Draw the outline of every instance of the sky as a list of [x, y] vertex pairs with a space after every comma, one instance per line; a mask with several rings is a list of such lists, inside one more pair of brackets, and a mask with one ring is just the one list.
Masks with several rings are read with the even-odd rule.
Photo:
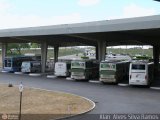
[[50, 25], [63, 24], [77, 23], [93, 21], [106, 20], [125, 18], [138, 17], [143, 16], [156, 15], [160, 14], [160, 2], [158, 2], [151, 0], [0, 0], [0, 29], [15, 28], [27, 27], [42, 26]]

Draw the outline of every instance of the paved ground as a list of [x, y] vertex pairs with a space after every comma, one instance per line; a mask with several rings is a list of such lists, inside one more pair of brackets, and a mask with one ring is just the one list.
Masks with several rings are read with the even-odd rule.
[[103, 113], [107, 114], [130, 113], [128, 114], [135, 113], [160, 113], [160, 91], [156, 90], [152, 90], [148, 88], [136, 87], [122, 87], [114, 85], [106, 85], [93, 83], [83, 82], [67, 81], [67, 80], [63, 78], [47, 79], [45, 76], [41, 77], [31, 77], [27, 75], [17, 75], [4, 73], [0, 73], [0, 83], [9, 83], [18, 84], [22, 81], [25, 86], [27, 86], [41, 88], [45, 89], [62, 91], [71, 93], [83, 96], [88, 98], [96, 102], [96, 108], [92, 111], [85, 115], [73, 118], [72, 119], [72, 120], [76, 120], [80, 119], [82, 120], [91, 119], [91, 117], [93, 117], [92, 119], [98, 119], [100, 115], [89, 115], [92, 114], [103, 114]]

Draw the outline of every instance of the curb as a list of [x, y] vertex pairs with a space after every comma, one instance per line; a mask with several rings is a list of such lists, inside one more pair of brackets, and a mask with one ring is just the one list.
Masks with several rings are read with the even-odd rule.
[[94, 83], [101, 84], [101, 82], [100, 81], [90, 80], [89, 81], [90, 83]]
[[[83, 97], [84, 96], [76, 95], [77, 94], [67, 93], [67, 92], [57, 91], [57, 90], [47, 90], [47, 89], [35, 88], [35, 87], [29, 87], [29, 86], [26, 86], [27, 88], [37, 89], [37, 90], [44, 90], [44, 91], [48, 91], [48, 92], [59, 92], [60, 93], [70, 94], [70, 95], [77, 96], [77, 97], [80, 97], [88, 101], [92, 104], [92, 107], [86, 111], [76, 115], [71, 115], [66, 117], [62, 117], [55, 119], [54, 120], [68, 119], [72, 117], [80, 116], [89, 112], [92, 111], [96, 106], [95, 102], [93, 102], [91, 99], [88, 99], [89, 98]], [[5, 83], [4, 84], [2, 83], [2, 85], [7, 85], [7, 83]], [[17, 86], [18, 87], [19, 85], [13, 85], [13, 86]], [[50, 120], [53, 120], [53, 119], [50, 119]], [[1, 83], [0, 83], [1, 84]]]
[[[94, 102], [91, 100], [85, 97], [74, 94], [60, 91], [58, 91], [54, 90], [56, 91], [52, 90], [42, 89], [40, 88], [28, 87], [31, 88], [39, 90], [42, 90], [50, 92], [56, 92], [68, 94], [72, 95], [83, 98], [84, 99], [88, 101], [92, 104], [92, 107], [88, 110], [79, 114], [75, 115], [71, 115], [66, 117], [63, 117], [59, 118], [53, 120], [56, 120], [67, 119], [73, 117], [79, 116], [87, 113], [91, 111], [95, 108], [96, 105], [95, 102]], [[51, 118], [50, 120], [52, 120]]]
[[130, 85], [128, 84], [127, 84], [119, 83], [118, 86], [120, 86], [125, 87]]
[[75, 80], [69, 77], [66, 77], [66, 80], [70, 81], [74, 81]]
[[20, 75], [24, 73], [20, 72], [14, 72], [14, 74], [17, 74]]
[[54, 75], [47, 75], [47, 78], [56, 78], [56, 76]]
[[7, 71], [1, 70], [3, 71], [0, 72], [5, 73], [10, 73]]
[[36, 73], [30, 73], [29, 76], [34, 76], [35, 77], [42, 76], [42, 74]]
[[150, 89], [159, 90], [160, 90], [160, 87], [150, 87]]
[[[65, 117], [63, 117], [55, 119], [53, 120], [57, 120], [68, 119], [72, 117], [80, 116], [87, 113], [91, 111], [95, 108], [96, 105], [95, 102], [94, 102], [91, 100], [85, 97], [74, 94], [60, 91], [57, 91], [44, 89], [31, 87], [31, 88], [35, 89], [39, 90], [37, 89], [51, 92], [56, 92], [68, 94], [73, 95], [79, 97], [80, 97], [87, 100], [88, 101], [93, 105], [90, 109], [86, 111], [76, 115], [72, 115]], [[50, 120], [52, 120], [51, 118]]]

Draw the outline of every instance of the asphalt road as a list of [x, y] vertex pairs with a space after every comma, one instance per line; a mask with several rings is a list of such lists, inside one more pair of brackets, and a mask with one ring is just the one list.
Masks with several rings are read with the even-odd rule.
[[7, 83], [18, 84], [22, 81], [25, 86], [40, 88], [44, 89], [61, 91], [75, 94], [86, 97], [90, 99], [96, 103], [96, 105], [95, 109], [87, 114], [69, 119], [76, 120], [80, 120], [78, 119], [84, 120], [91, 119], [95, 120], [99, 119], [100, 114], [127, 114], [135, 113], [133, 114], [140, 113], [142, 114], [147, 113], [159, 113], [160, 115], [160, 91], [156, 90], [148, 89], [150, 88], [134, 87], [129, 86], [127, 87], [123, 87], [115, 85], [106, 85], [93, 83], [85, 82], [68, 81], [64, 78], [59, 78], [47, 79], [45, 76], [41, 77], [31, 77], [27, 75], [17, 75], [10, 73], [0, 73], [0, 83]]

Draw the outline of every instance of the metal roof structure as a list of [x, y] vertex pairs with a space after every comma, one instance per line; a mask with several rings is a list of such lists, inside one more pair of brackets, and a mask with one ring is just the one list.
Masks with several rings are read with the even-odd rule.
[[69, 24], [58, 25], [48, 26], [34, 27], [24, 28], [8, 29], [0, 30], [0, 42], [8, 43], [12, 43], [19, 42], [17, 43], [34, 42], [41, 43], [46, 42], [50, 45], [52, 46], [56, 45], [61, 46], [72, 46], [87, 45], [96, 46], [98, 41], [103, 40], [107, 41], [107, 46], [120, 45], [160, 45], [160, 15], [156, 15], [154, 16], [150, 16], [133, 18], [121, 19], [113, 20], [109, 20], [90, 22], [83, 23]]

